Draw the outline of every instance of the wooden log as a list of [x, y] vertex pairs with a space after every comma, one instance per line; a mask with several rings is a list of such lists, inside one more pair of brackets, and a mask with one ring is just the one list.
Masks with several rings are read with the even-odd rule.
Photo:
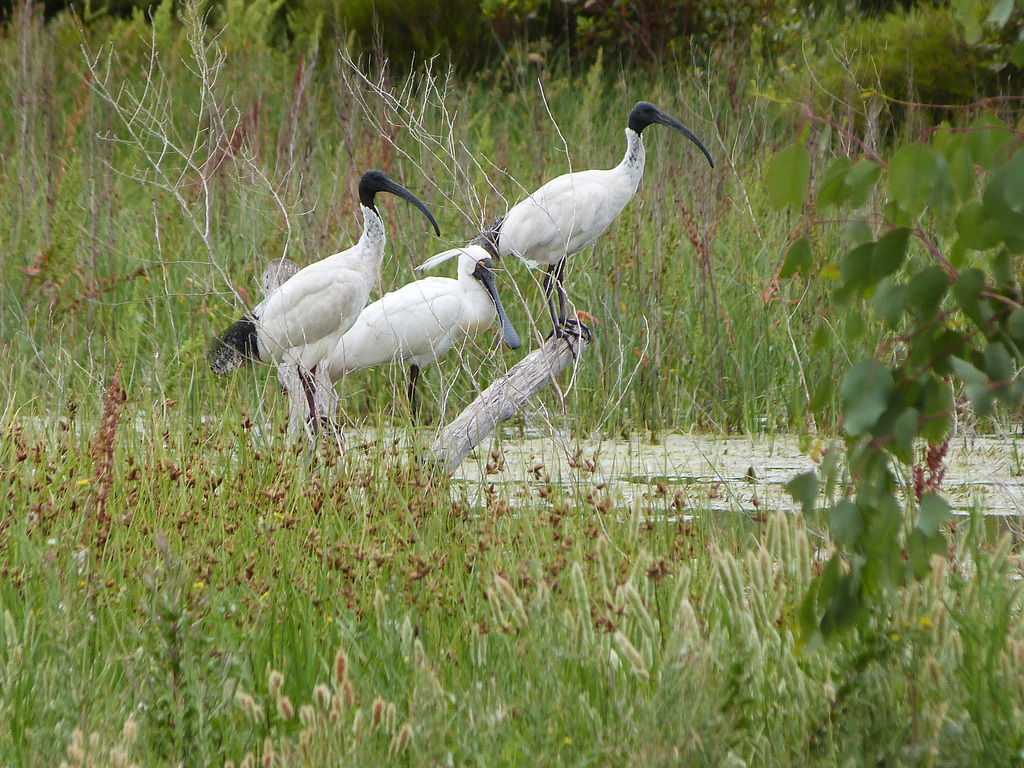
[[453, 472], [479, 443], [493, 432], [499, 424], [516, 414], [522, 406], [549, 384], [583, 352], [590, 342], [589, 333], [585, 332], [578, 338], [550, 338], [482, 392], [464, 411], [442, 430], [431, 446], [430, 453], [438, 470], [448, 473]]

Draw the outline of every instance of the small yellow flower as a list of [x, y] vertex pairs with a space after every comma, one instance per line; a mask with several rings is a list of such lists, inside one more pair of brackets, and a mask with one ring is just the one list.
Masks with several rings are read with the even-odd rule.
[[205, 581], [200, 579], [194, 582], [194, 588], [198, 590], [204, 589], [206, 585]]
[[91, 478], [82, 478], [77, 481], [77, 485], [80, 487], [83, 487], [87, 485], [91, 482]]
[[922, 616], [919, 620], [922, 628], [927, 629], [932, 628], [933, 624], [932, 620], [926, 616]]
[[565, 746], [571, 746], [573, 742], [572, 741], [571, 736], [567, 735], [564, 738], [564, 742]]

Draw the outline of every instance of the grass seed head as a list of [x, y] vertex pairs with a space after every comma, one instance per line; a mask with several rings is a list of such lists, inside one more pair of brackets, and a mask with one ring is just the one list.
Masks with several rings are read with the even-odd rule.
[[274, 762], [276, 756], [274, 746], [271, 738], [268, 736], [264, 739], [262, 764], [263, 768], [271, 768]]
[[236, 704], [250, 720], [252, 722], [258, 724], [261, 720], [260, 711], [257, 703], [254, 697], [250, 694], [242, 689], [237, 689], [234, 699]]
[[333, 676], [336, 685], [340, 687], [347, 681], [349, 662], [346, 652], [343, 648], [339, 648], [335, 656], [333, 667]]
[[286, 696], [281, 695], [277, 699], [277, 707], [280, 717], [284, 720], [290, 720], [294, 714], [294, 709], [291, 700]]
[[386, 705], [383, 699], [378, 696], [371, 706], [371, 725], [373, 729], [379, 728], [383, 720]]
[[130, 746], [134, 744], [137, 734], [137, 723], [133, 718], [129, 717], [125, 722], [123, 726], [122, 735], [124, 741], [127, 746]]
[[315, 686], [313, 698], [317, 705], [323, 712], [327, 712], [331, 708], [332, 702], [332, 695], [327, 685], [320, 683]]
[[268, 690], [271, 697], [277, 699], [284, 683], [284, 678], [283, 673], [275, 669], [269, 672], [268, 679]]
[[80, 740], [76, 742], [73, 737], [72, 742], [67, 747], [67, 753], [72, 766], [79, 766], [83, 765], [85, 757], [85, 751]]
[[522, 625], [527, 622], [527, 616], [523, 602], [512, 583], [495, 572], [494, 575], [494, 582], [497, 591], [512, 612], [519, 624]]
[[393, 738], [389, 748], [389, 754], [391, 758], [395, 758], [403, 753], [411, 741], [413, 734], [413, 729], [410, 723], [407, 721]]
[[629, 663], [632, 672], [638, 677], [644, 680], [649, 679], [649, 674], [644, 663], [642, 655], [638, 650], [622, 632], [617, 630], [614, 635], [616, 643]]
[[128, 762], [128, 754], [124, 747], [120, 746], [116, 746], [110, 749], [109, 758], [110, 765], [114, 768], [127, 768]]
[[351, 680], [346, 679], [342, 685], [340, 691], [340, 695], [342, 702], [346, 708], [350, 708], [354, 706], [356, 702], [356, 698], [353, 685]]
[[353, 736], [358, 738], [362, 732], [363, 713], [361, 709], [357, 709], [353, 717], [352, 728]]

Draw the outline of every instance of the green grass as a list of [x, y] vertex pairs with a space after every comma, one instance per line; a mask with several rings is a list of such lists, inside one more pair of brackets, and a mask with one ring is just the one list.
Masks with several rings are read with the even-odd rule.
[[[11, 765], [49, 764], [95, 731], [101, 743], [94, 764], [118, 764], [108, 756], [129, 719], [138, 731], [130, 754], [142, 764], [242, 762], [248, 752], [261, 758], [269, 743], [283, 764], [381, 762], [477, 764], [833, 764], [851, 755], [883, 762], [957, 765], [1014, 759], [1019, 750], [1024, 624], [1008, 537], [991, 550], [966, 526], [952, 561], [882, 609], [861, 632], [827, 644], [800, 638], [796, 612], [825, 542], [797, 516], [768, 513], [763, 521], [675, 518], [671, 494], [623, 510], [586, 483], [557, 485], [540, 476], [507, 495], [485, 492], [481, 506], [460, 499], [465, 492], [415, 471], [402, 447], [309, 456], [235, 428], [214, 442], [205, 427], [189, 427], [172, 411], [166, 440], [122, 423], [109, 443], [92, 423], [36, 436], [31, 428], [4, 433], [1, 490], [13, 511], [3, 520], [2, 595], [4, 610], [0, 752]], [[104, 455], [113, 459], [109, 493], [102, 505]], [[346, 675], [334, 672], [339, 648], [348, 656]], [[271, 693], [270, 670], [283, 674], [281, 689]], [[406, 723], [413, 736], [398, 751]]]
[[[650, 130], [647, 174], [638, 197], [594, 249], [570, 262], [569, 293], [596, 318], [594, 343], [563, 409], [550, 392], [523, 428], [544, 420], [580, 439], [679, 430], [797, 432], [808, 430], [806, 386], [792, 371], [799, 350], [807, 389], [834, 373], [852, 345], [875, 342], [846, 332], [847, 318], [830, 316], [824, 275], [798, 287], [772, 282], [793, 224], [764, 207], [759, 172], [774, 146], [791, 140], [784, 122], [754, 98], [729, 112], [726, 83], [682, 67], [657, 75], [596, 69], [582, 77], [537, 71], [544, 88], [504, 89], [484, 75], [465, 82], [385, 77], [384, 88], [423, 108], [421, 127], [397, 123], [385, 142], [374, 122], [395, 113], [340, 59], [302, 70], [297, 55], [232, 37], [215, 83], [196, 76], [215, 61], [173, 27], [157, 36], [161, 67], [143, 82], [150, 42], [140, 22], [112, 24], [87, 39], [91, 54], [118, 55], [108, 83], [113, 103], [89, 86], [74, 27], [65, 19], [47, 27], [19, 15], [3, 33], [0, 55], [12, 76], [0, 87], [4, 169], [0, 184], [0, 334], [5, 364], [0, 370], [0, 598], [4, 614], [0, 664], [0, 763], [7, 765], [266, 764], [271, 751], [279, 764], [546, 765], [666, 765], [1007, 764], [1020, 756], [1024, 645], [1017, 562], [1004, 539], [993, 545], [972, 527], [959, 533], [955, 555], [928, 580], [883, 603], [861, 631], [827, 644], [798, 636], [799, 603], [829, 544], [818, 521], [767, 512], [762, 520], [678, 516], [671, 493], [623, 508], [601, 484], [526, 473], [514, 486], [466, 486], [420, 474], [412, 457], [432, 430], [407, 429], [399, 370], [370, 371], [346, 383], [345, 417], [382, 435], [341, 455], [324, 445], [311, 452], [284, 439], [285, 405], [269, 369], [248, 369], [225, 382], [207, 372], [209, 339], [254, 301], [264, 260], [287, 251], [303, 264], [352, 243], [358, 232], [355, 185], [362, 170], [379, 166], [434, 207], [445, 243], [429, 238], [418, 212], [389, 202], [384, 215], [392, 232], [383, 288], [412, 279], [411, 266], [450, 243], [462, 242], [510, 201], [564, 170], [613, 165], [621, 158], [626, 110], [641, 97], [656, 102], [699, 134], [718, 160], [715, 173], [679, 136]], [[481, 346], [448, 358], [422, 382], [427, 407], [439, 424], [520, 357]], [[518, 329], [534, 342], [546, 332], [538, 287], [525, 269], [512, 263], [500, 282]], [[133, 94], [156, 115], [160, 134], [197, 150], [150, 167], [158, 136], [131, 139], [123, 119]], [[448, 155], [421, 128], [445, 136], [445, 115], [454, 115]], [[232, 145], [236, 149], [201, 183], [200, 167]], [[833, 332], [812, 343], [825, 315]], [[441, 381], [451, 397], [441, 414]]]

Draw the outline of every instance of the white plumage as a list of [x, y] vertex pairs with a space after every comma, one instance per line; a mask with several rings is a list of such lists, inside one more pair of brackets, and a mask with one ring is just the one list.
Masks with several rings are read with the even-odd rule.
[[458, 279], [432, 277], [411, 282], [366, 307], [322, 365], [332, 385], [351, 371], [392, 362], [410, 364], [410, 380], [407, 392], [413, 414], [417, 412], [416, 385], [421, 369], [438, 360], [455, 346], [493, 326], [495, 320], [500, 320], [503, 340], [510, 349], [518, 349], [521, 343], [502, 306], [492, 272], [491, 254], [481, 245], [469, 245], [459, 255]]
[[[471, 243], [490, 243], [498, 257], [518, 256], [532, 268], [547, 266], [545, 290], [556, 333], [560, 335], [566, 324], [566, 302], [562, 279], [566, 259], [594, 242], [616, 218], [635, 194], [644, 171], [645, 157], [642, 130], [653, 123], [664, 125], [684, 135], [699, 147], [713, 167], [712, 157], [696, 136], [676, 120], [648, 102], [638, 102], [631, 111], [626, 132], [627, 147], [623, 159], [616, 167], [606, 170], [588, 170], [565, 174], [548, 182], [477, 235]], [[451, 249], [435, 256], [427, 263], [434, 264], [458, 254], [459, 249]], [[553, 288], [558, 290], [559, 307], [556, 312], [552, 295]]]
[[367, 303], [371, 290], [379, 279], [386, 239], [384, 224], [374, 204], [376, 192], [388, 192], [402, 197], [420, 209], [439, 233], [436, 221], [424, 204], [410, 192], [379, 171], [367, 171], [359, 182], [359, 195], [364, 224], [360, 239], [354, 246], [301, 269], [264, 299], [249, 315], [231, 326], [220, 340], [211, 357], [211, 368], [215, 373], [226, 374], [236, 369], [247, 359], [295, 367], [306, 403], [298, 399], [299, 392], [293, 392], [293, 411], [303, 408], [314, 431], [319, 427], [315, 398], [317, 366], [331, 353]]

